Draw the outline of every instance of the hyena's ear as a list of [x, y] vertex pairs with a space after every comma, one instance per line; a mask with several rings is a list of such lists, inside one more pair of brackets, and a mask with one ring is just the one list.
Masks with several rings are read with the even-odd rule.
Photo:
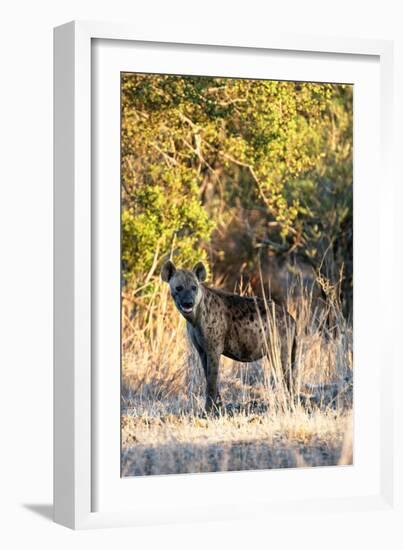
[[207, 276], [206, 268], [202, 262], [199, 262], [194, 266], [193, 271], [199, 281], [199, 282], [203, 282], [206, 280]]
[[161, 271], [161, 276], [162, 280], [168, 283], [173, 275], [175, 274], [176, 268], [172, 261], [168, 261], [163, 264]]

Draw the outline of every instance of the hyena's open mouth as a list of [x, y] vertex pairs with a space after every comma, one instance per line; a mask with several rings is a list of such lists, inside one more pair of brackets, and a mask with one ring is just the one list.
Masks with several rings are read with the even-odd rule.
[[183, 305], [180, 306], [180, 307], [182, 311], [186, 314], [188, 314], [192, 313], [193, 309], [193, 306], [187, 307]]

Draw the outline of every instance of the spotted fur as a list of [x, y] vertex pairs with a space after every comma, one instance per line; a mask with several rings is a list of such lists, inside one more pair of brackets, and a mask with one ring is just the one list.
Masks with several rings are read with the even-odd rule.
[[161, 278], [169, 284], [172, 297], [178, 310], [187, 321], [187, 328], [189, 336], [200, 357], [207, 383], [206, 410], [217, 408], [222, 404], [218, 388], [219, 359], [222, 355], [241, 362], [256, 361], [266, 355], [272, 347], [270, 343], [274, 321], [280, 342], [279, 345], [284, 376], [288, 389], [292, 392], [293, 370], [295, 362], [295, 321], [287, 311], [273, 302], [254, 297], [245, 297], [207, 286], [204, 282], [206, 278], [206, 269], [200, 261], [192, 270], [178, 269], [169, 261], [162, 266]]

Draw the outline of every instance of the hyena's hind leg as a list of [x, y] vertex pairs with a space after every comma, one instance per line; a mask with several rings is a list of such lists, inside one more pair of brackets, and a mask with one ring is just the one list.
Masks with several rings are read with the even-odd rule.
[[293, 397], [295, 395], [296, 387], [297, 363], [297, 349], [296, 328], [294, 319], [290, 316], [283, 331], [283, 336], [281, 340], [281, 362], [284, 382], [289, 394]]

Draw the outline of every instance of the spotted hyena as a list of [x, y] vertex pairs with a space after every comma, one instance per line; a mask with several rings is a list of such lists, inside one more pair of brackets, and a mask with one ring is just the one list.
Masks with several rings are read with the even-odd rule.
[[206, 269], [202, 262], [197, 263], [193, 270], [177, 269], [171, 261], [167, 261], [162, 267], [161, 278], [169, 284], [172, 297], [178, 310], [187, 321], [188, 334], [200, 357], [207, 383], [206, 407], [207, 411], [220, 406], [221, 402], [217, 384], [220, 355], [242, 362], [252, 362], [260, 359], [277, 347], [272, 345], [273, 333], [278, 339], [277, 348], [280, 352], [283, 373], [288, 389], [292, 391], [293, 368], [295, 361], [295, 321], [287, 311], [273, 302], [254, 297], [245, 297], [207, 286], [204, 282], [206, 278]]

